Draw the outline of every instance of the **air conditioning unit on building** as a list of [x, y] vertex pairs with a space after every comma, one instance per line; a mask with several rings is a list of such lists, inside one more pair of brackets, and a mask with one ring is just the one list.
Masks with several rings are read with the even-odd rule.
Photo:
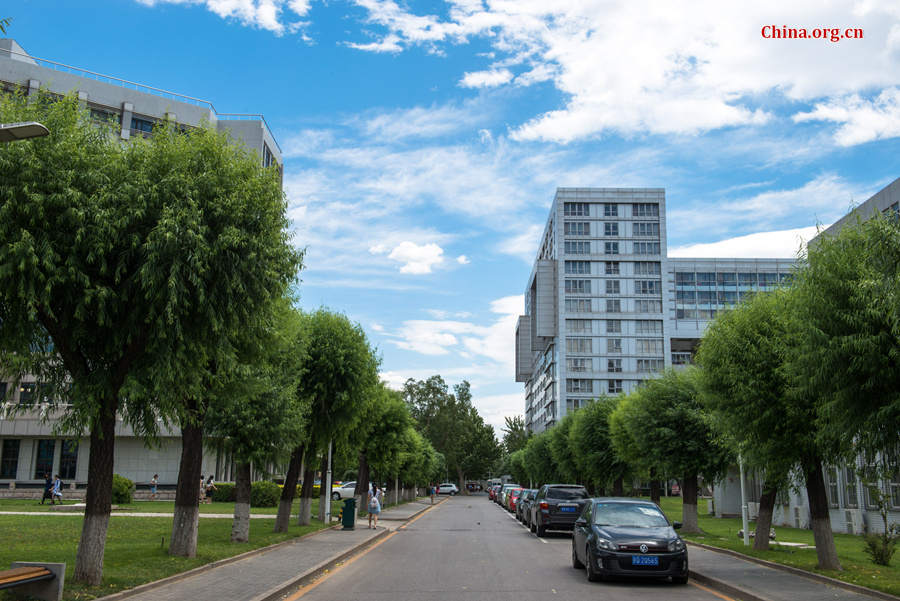
[[751, 522], [757, 519], [759, 512], [759, 502], [748, 502], [748, 518]]
[[809, 522], [807, 510], [805, 506], [795, 506], [793, 509], [793, 519], [795, 528], [801, 528], [805, 529], [809, 527]]
[[847, 534], [857, 534], [855, 535], [863, 534], [866, 530], [864, 516], [863, 512], [859, 509], [845, 509], [845, 526]]

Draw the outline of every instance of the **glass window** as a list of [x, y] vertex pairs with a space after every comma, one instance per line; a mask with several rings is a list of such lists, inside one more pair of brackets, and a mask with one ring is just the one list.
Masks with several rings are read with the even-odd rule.
[[675, 277], [676, 285], [694, 285], [695, 281], [695, 274], [692, 272], [676, 272]]
[[635, 294], [649, 294], [656, 295], [661, 294], [661, 282], [657, 280], [652, 280], [648, 281], [642, 280], [635, 280]]
[[850, 508], [858, 508], [858, 497], [857, 493], [858, 489], [857, 484], [856, 472], [855, 468], [851, 466], [847, 466], [844, 470], [845, 485], [844, 488], [844, 506]]
[[607, 359], [607, 371], [614, 373], [618, 372], [622, 372], [622, 359]]
[[609, 394], [617, 394], [623, 392], [623, 381], [619, 379], [609, 379], [608, 382], [607, 390]]
[[662, 371], [664, 368], [664, 360], [660, 359], [637, 359], [637, 372], [649, 373]]
[[566, 319], [566, 331], [576, 333], [591, 333], [591, 320], [587, 319]]
[[32, 382], [30, 383], [22, 383], [19, 387], [19, 404], [25, 405], [29, 405], [35, 402], [36, 383]]
[[717, 273], [717, 280], [719, 285], [736, 285], [736, 273]]
[[619, 233], [618, 223], [604, 223], [604, 236], [609, 236], [618, 237]]
[[673, 352], [671, 356], [672, 356], [672, 365], [687, 365], [691, 364], [691, 352]]
[[589, 294], [591, 290], [591, 280], [583, 280], [565, 279], [565, 293], [576, 293]]
[[660, 232], [658, 223], [652, 223], [636, 222], [633, 227], [633, 235], [636, 237], [640, 236], [647, 237], [659, 237]]
[[634, 249], [633, 253], [637, 255], [656, 255], [660, 254], [660, 243], [656, 242], [634, 242]]
[[566, 351], [569, 353], [591, 353], [592, 347], [590, 338], [566, 338]]
[[609, 338], [611, 339], [607, 339], [607, 353], [622, 353], [622, 343], [621, 339], [615, 339]]
[[663, 350], [663, 339], [636, 339], [636, 352], [644, 354], [662, 354]]
[[39, 440], [38, 445], [34, 476], [34, 479], [43, 479], [46, 472], [52, 475], [53, 469], [53, 462], [55, 446], [55, 440]]
[[618, 299], [606, 299], [606, 313], [617, 313], [621, 312], [621, 301]]
[[606, 333], [621, 333], [621, 320], [611, 320], [607, 319], [606, 322]]
[[826, 486], [829, 505], [832, 507], [838, 507], [839, 499], [838, 471], [836, 467], [830, 466], [825, 468], [826, 482], [827, 486]]
[[759, 284], [761, 286], [775, 286], [778, 282], [778, 274], [773, 272], [767, 272], [758, 274]]
[[0, 478], [7, 479], [15, 479], [17, 476], [17, 472], [20, 444], [20, 440], [16, 439], [4, 439], [2, 446], [2, 454], [0, 454]]
[[606, 294], [620, 294], [620, 280], [606, 280]]
[[660, 320], [635, 320], [635, 328], [636, 334], [662, 334], [663, 330], [663, 322]]
[[892, 508], [900, 508], [900, 470], [897, 470], [892, 476], [889, 482], [889, 489]]
[[697, 285], [702, 286], [715, 286], [715, 273], [709, 272], [698, 272], [696, 275], [696, 281]]
[[632, 205], [632, 217], [659, 217], [659, 205], [655, 203], [636, 203]]
[[583, 487], [567, 486], [549, 486], [546, 491], [546, 498], [565, 500], [577, 500], [589, 498], [588, 492]]
[[137, 117], [132, 117], [131, 124], [131, 130], [134, 132], [139, 132], [145, 134], [153, 133], [154, 122], [150, 120]]
[[738, 273], [738, 283], [741, 285], [753, 285], [755, 286], [757, 282], [756, 273], [741, 272], [743, 273]]
[[696, 302], [696, 293], [692, 290], [688, 291], [682, 290], [676, 290], [676, 301], [682, 303], [687, 303], [692, 304]]
[[660, 275], [661, 271], [660, 262], [651, 262], [643, 261], [634, 263], [634, 273], [637, 275]]
[[651, 300], [637, 299], [635, 302], [635, 313], [662, 313], [662, 301], [658, 300]]
[[567, 222], [564, 223], [564, 235], [585, 236], [590, 236], [590, 222]]
[[590, 242], [584, 241], [566, 241], [564, 245], [564, 250], [566, 254], [590, 254]]
[[592, 380], [588, 379], [566, 379], [566, 391], [574, 393], [592, 393]]
[[62, 441], [59, 474], [60, 478], [66, 480], [71, 480], [75, 479], [76, 475], [78, 448], [78, 440], [67, 439]]
[[566, 274], [591, 274], [590, 261], [564, 261], [564, 269]]
[[587, 358], [567, 358], [567, 370], [573, 372], [584, 372], [589, 371], [591, 366], [590, 363], [591, 360]]
[[565, 310], [568, 312], [591, 312], [591, 301], [588, 299], [565, 299]]
[[615, 255], [619, 254], [619, 242], [604, 242], [604, 253], [608, 255]]
[[605, 261], [605, 273], [608, 275], [616, 275], [620, 274], [620, 269], [619, 262], [615, 261]]
[[618, 205], [614, 204], [604, 204], [604, 217], [613, 217], [618, 216]]
[[589, 205], [586, 203], [579, 203], [566, 202], [564, 205], [564, 216], [589, 216]]
[[655, 506], [649, 504], [602, 502], [595, 505], [594, 523], [598, 525], [615, 526], [626, 526], [634, 528], [657, 528], [669, 526], [667, 519]]

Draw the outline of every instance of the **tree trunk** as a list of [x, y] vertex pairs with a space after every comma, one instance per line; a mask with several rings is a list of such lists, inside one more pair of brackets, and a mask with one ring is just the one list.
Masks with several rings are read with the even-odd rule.
[[771, 528], [774, 505], [778, 490], [777, 486], [766, 481], [763, 492], [760, 498], [753, 548], [756, 550], [769, 550], [769, 532]]
[[319, 521], [324, 522], [325, 520], [326, 498], [331, 492], [327, 490], [326, 475], [328, 468], [328, 456], [327, 452], [322, 455], [320, 470], [321, 476], [320, 493], [318, 511], [318, 517]]
[[117, 398], [106, 402], [99, 417], [91, 426], [88, 474], [88, 485], [86, 493], [84, 517], [81, 536], [77, 551], [74, 577], [76, 581], [95, 586], [101, 585], [106, 537], [111, 507], [115, 438], [116, 409], [118, 404]]
[[251, 467], [249, 462], [241, 462], [237, 464], [235, 487], [235, 498], [234, 515], [231, 536], [231, 542], [249, 542], [250, 518], [251, 472]]
[[619, 497], [624, 496], [623, 483], [623, 478], [620, 476], [614, 480], [613, 487], [613, 496]]
[[827, 495], [823, 473], [822, 462], [819, 458], [803, 461], [803, 466], [810, 511], [810, 516], [818, 560], [819, 569], [836, 570], [842, 570], [836, 551], [830, 519]]
[[460, 493], [468, 495], [468, 491], [465, 485], [465, 475], [461, 468], [457, 468], [457, 472], [458, 476]]
[[698, 517], [697, 503], [698, 495], [698, 479], [697, 474], [692, 474], [684, 476], [682, 484], [683, 512], [683, 532], [697, 534], [703, 531], [699, 528]]
[[198, 423], [188, 423], [186, 419], [182, 426], [182, 449], [176, 494], [172, 531], [169, 550], [169, 555], [196, 557], [199, 517], [200, 482], [202, 465], [202, 426]]
[[354, 496], [356, 499], [356, 506], [357, 512], [361, 511], [363, 507], [363, 503], [367, 498], [370, 478], [369, 467], [367, 460], [367, 455], [365, 451], [358, 452], [358, 469], [356, 485], [354, 492]]
[[301, 490], [300, 505], [298, 519], [298, 524], [302, 526], [311, 524], [311, 503], [313, 495], [314, 479], [315, 470], [312, 463], [313, 457], [307, 457], [303, 478], [303, 484]]
[[657, 476], [655, 468], [650, 470], [650, 493], [651, 501], [659, 505], [661, 495], [660, 486], [660, 482], [657, 478]]
[[293, 499], [295, 495], [297, 483], [303, 459], [304, 450], [304, 446], [300, 444], [293, 452], [291, 456], [279, 504], [274, 530], [276, 532], [287, 532], [289, 527], [290, 517]]

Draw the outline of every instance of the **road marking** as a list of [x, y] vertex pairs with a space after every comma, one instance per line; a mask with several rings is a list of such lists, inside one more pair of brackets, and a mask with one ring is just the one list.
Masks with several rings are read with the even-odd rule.
[[[517, 518], [512, 514], [500, 508], [504, 511], [504, 515], [509, 518], [519, 523]], [[545, 544], [549, 544], [545, 539], [540, 537], [536, 537], [539, 541]], [[530, 532], [531, 532], [527, 526], [520, 524], [523, 528]]]
[[688, 582], [693, 586], [705, 591], [725, 601], [736, 601], [736, 600], [707, 587], [699, 584], [692, 580]]

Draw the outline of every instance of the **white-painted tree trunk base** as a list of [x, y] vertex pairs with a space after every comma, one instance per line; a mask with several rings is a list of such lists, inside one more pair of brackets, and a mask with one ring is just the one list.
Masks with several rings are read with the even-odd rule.
[[195, 557], [196, 553], [198, 536], [199, 516], [199, 507], [195, 506], [180, 506], [176, 505], [174, 510], [172, 536], [168, 554], [187, 557]]
[[231, 535], [231, 542], [249, 542], [250, 518], [250, 503], [235, 503], [234, 516]]
[[96, 586], [101, 584], [106, 537], [109, 519], [109, 514], [104, 515], [85, 515], [80, 540], [78, 547], [74, 576], [75, 580]]

